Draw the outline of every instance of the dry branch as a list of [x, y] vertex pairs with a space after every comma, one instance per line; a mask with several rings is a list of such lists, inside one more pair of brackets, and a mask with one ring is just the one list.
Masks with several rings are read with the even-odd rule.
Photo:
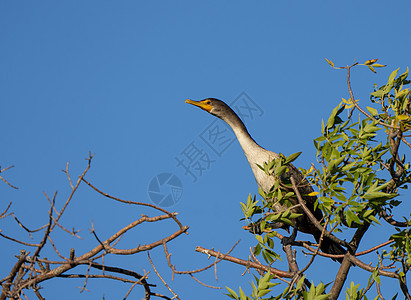
[[[44, 298], [39, 291], [41, 282], [55, 278], [86, 278], [81, 291], [85, 290], [89, 279], [93, 278], [102, 279], [110, 279], [130, 284], [132, 284], [126, 295], [126, 299], [135, 286], [139, 285], [144, 287], [145, 300], [154, 296], [166, 299], [171, 299], [170, 297], [151, 291], [156, 285], [148, 282], [148, 272], [141, 275], [133, 270], [112, 266], [105, 265], [104, 260], [105, 255], [119, 255], [126, 256], [144, 252], [159, 246], [166, 244], [188, 230], [188, 226], [183, 226], [177, 218], [177, 213], [173, 213], [152, 204], [123, 200], [103, 192], [84, 179], [91, 166], [91, 161], [94, 156], [90, 153], [87, 159], [87, 166], [75, 182], [69, 172], [69, 164], [64, 171], [69, 181], [70, 192], [61, 209], [57, 210], [55, 206], [57, 198], [57, 191], [51, 199], [44, 193], [50, 204], [47, 223], [38, 229], [30, 231], [13, 213], [6, 215], [11, 203], [0, 216], [0, 218], [12, 215], [23, 230], [31, 235], [43, 229], [43, 233], [38, 243], [27, 243], [0, 233], [1, 237], [11, 240], [33, 249], [33, 255], [28, 257], [29, 251], [23, 250], [20, 254], [16, 263], [8, 275], [0, 282], [3, 288], [0, 299], [26, 297], [24, 290], [32, 290], [39, 300]], [[98, 242], [96, 246], [78, 257], [74, 248], [70, 250], [69, 258], [62, 256], [54, 243], [52, 237], [57, 234], [56, 227], [75, 237], [77, 232], [68, 230], [59, 223], [64, 213], [67, 209], [82, 182], [93, 188], [97, 192], [111, 199], [124, 203], [140, 206], [149, 206], [165, 214], [150, 217], [144, 215], [125, 226], [104, 240], [100, 240], [94, 227], [92, 231]], [[131, 234], [131, 230], [144, 223], [162, 222], [172, 219], [176, 224], [176, 230], [152, 242], [127, 249], [119, 249], [115, 246], [123, 236]], [[45, 246], [48, 241], [51, 247], [46, 249], [52, 251], [63, 260], [61, 261], [51, 260], [39, 257], [41, 252], [45, 252]], [[81, 266], [88, 266], [86, 271], [68, 275], [67, 271], [76, 270]], [[103, 273], [95, 275], [95, 271]], [[115, 276], [107, 273], [115, 273]]]
[[268, 266], [253, 262], [249, 260], [248, 261], [238, 258], [223, 254], [222, 254], [211, 249], [207, 249], [199, 246], [196, 246], [196, 251], [207, 255], [216, 257], [221, 259], [224, 260], [236, 263], [244, 266], [248, 268], [252, 268], [266, 272], [271, 272], [271, 274], [276, 275], [274, 276], [289, 278], [293, 278], [294, 274], [292, 272], [284, 271]]

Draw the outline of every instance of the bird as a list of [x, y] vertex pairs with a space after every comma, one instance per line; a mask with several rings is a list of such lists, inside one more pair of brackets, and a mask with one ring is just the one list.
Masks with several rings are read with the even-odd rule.
[[[214, 116], [219, 118], [226, 122], [232, 129], [240, 145], [251, 168], [258, 186], [267, 194], [275, 183], [275, 177], [268, 175], [259, 167], [280, 157], [277, 153], [267, 150], [262, 147], [252, 138], [244, 124], [235, 112], [224, 102], [215, 98], [207, 98], [203, 100], [197, 101], [188, 99], [184, 102], [198, 107]], [[289, 170], [285, 175], [293, 177], [297, 184], [299, 191], [303, 198], [307, 207], [318, 221], [322, 220], [323, 215], [320, 209], [314, 209], [314, 204], [317, 198], [313, 196], [308, 195], [314, 191], [312, 187], [297, 168], [293, 164], [288, 164]], [[292, 220], [293, 226], [293, 241], [297, 231], [313, 235], [318, 244], [321, 238], [321, 232], [309, 219], [301, 207], [295, 207], [291, 211], [302, 215]], [[330, 254], [345, 254], [346, 250], [341, 246], [324, 235], [320, 247], [323, 252]], [[275, 201], [273, 207], [273, 211], [278, 213], [287, 210], [288, 206]], [[274, 225], [274, 228], [289, 229], [289, 225], [282, 223]], [[342, 258], [337, 258], [336, 261], [342, 262]], [[295, 198], [295, 204], [299, 203]]]

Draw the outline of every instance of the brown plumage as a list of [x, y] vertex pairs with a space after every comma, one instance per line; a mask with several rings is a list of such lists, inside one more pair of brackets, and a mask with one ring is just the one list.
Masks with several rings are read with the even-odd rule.
[[[186, 100], [187, 103], [195, 105], [226, 122], [231, 127], [239, 142], [250, 165], [258, 185], [262, 190], [268, 193], [271, 188], [274, 184], [275, 180], [273, 176], [269, 176], [256, 165], [262, 166], [265, 162], [269, 162], [280, 157], [277, 153], [272, 152], [265, 149], [260, 146], [253, 140], [244, 124], [231, 108], [222, 101], [214, 98], [208, 98], [201, 101]], [[283, 175], [287, 177], [293, 176], [299, 187], [299, 190], [308, 208], [313, 214], [317, 220], [321, 220], [323, 216], [322, 212], [318, 209], [314, 210], [314, 204], [316, 200], [316, 196], [305, 196], [314, 191], [311, 186], [296, 167], [290, 164], [288, 173]], [[313, 235], [318, 243], [322, 234], [309, 219], [300, 206], [292, 210], [295, 213], [303, 214], [301, 216], [293, 220], [293, 227], [299, 231]], [[345, 250], [338, 244], [326, 237], [324, 237], [320, 248], [323, 252], [331, 254], [345, 254]], [[285, 211], [288, 207], [277, 202], [274, 207], [275, 212], [280, 212]], [[284, 224], [277, 224], [276, 228], [281, 228], [288, 229], [289, 226]], [[294, 198], [295, 204], [299, 204]], [[341, 262], [343, 259], [336, 259]]]

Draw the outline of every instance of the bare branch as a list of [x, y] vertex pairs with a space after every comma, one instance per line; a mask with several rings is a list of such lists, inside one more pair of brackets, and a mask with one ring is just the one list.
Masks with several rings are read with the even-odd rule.
[[[15, 189], [17, 189], [19, 188], [15, 186], [8, 182], [4, 177], [0, 176], [0, 179], [6, 183], [6, 184]], [[14, 165], [13, 165], [11, 166], [10, 166], [0, 170], [0, 173], [2, 173], [14, 167]]]
[[144, 274], [142, 278], [132, 284], [132, 285], [128, 291], [123, 299], [126, 299], [129, 295], [133, 289], [136, 285], [141, 284], [142, 281], [147, 279], [149, 274], [149, 272], [146, 273], [144, 270]]
[[[1, 299], [10, 298], [20, 299], [25, 296], [22, 290], [31, 289], [39, 299], [44, 299], [40, 293], [38, 284], [46, 280], [58, 277], [63, 278], [85, 278], [84, 284], [80, 291], [85, 291], [89, 278], [103, 278], [112, 279], [133, 284], [126, 294], [126, 299], [136, 285], [143, 285], [145, 292], [145, 299], [149, 299], [153, 296], [165, 299], [172, 299], [164, 295], [153, 292], [149, 289], [156, 286], [147, 282], [148, 273], [144, 272], [144, 277], [131, 270], [116, 267], [106, 266], [104, 262], [105, 255], [109, 253], [121, 255], [128, 255], [149, 250], [161, 245], [166, 248], [166, 244], [188, 230], [188, 226], [183, 226], [176, 217], [177, 213], [172, 213], [154, 205], [139, 202], [125, 201], [102, 192], [98, 190], [85, 180], [84, 177], [90, 168], [93, 155], [89, 154], [87, 166], [74, 186], [69, 171], [69, 164], [67, 164], [65, 172], [69, 180], [71, 191], [62, 208], [58, 211], [55, 207], [57, 191], [51, 199], [44, 193], [50, 204], [50, 209], [48, 213], [48, 223], [40, 228], [33, 231], [24, 226], [22, 222], [13, 214], [16, 222], [29, 234], [44, 229], [41, 241], [36, 244], [26, 243], [0, 233], [0, 236], [30, 247], [36, 247], [33, 256], [29, 258], [25, 251], [20, 255], [18, 261], [8, 276], [1, 281], [3, 288]], [[51, 235], [56, 225], [72, 235], [78, 237], [75, 231], [70, 232], [63, 226], [59, 222], [82, 181], [86, 183], [100, 193], [123, 203], [148, 206], [163, 212], [166, 214], [150, 217], [145, 215], [119, 230], [104, 241], [99, 239], [93, 225], [92, 232], [98, 242], [97, 246], [80, 256], [76, 257], [74, 248], [70, 249], [69, 259], [61, 255], [53, 241]], [[157, 222], [168, 219], [172, 219], [178, 224], [178, 230], [154, 242], [129, 249], [118, 249], [114, 248], [123, 236], [131, 230], [144, 222]], [[46, 258], [42, 259], [38, 257], [48, 241], [55, 252], [63, 261], [53, 261]], [[67, 271], [72, 270], [81, 265], [87, 265], [87, 270], [82, 274], [67, 274]], [[0, 218], [6, 217], [11, 204], [0, 214]], [[103, 274], [91, 274], [92, 269], [100, 270]], [[113, 272], [123, 275], [121, 276], [111, 276], [105, 272]], [[136, 280], [129, 280], [123, 276], [135, 276]], [[97, 263], [96, 259], [101, 259], [103, 264]]]
[[243, 260], [238, 258], [223, 254], [217, 252], [211, 249], [207, 249], [199, 246], [196, 246], [196, 251], [207, 255], [216, 257], [229, 261], [248, 267], [261, 270], [266, 272], [270, 272], [270, 273], [279, 277], [293, 278], [294, 274], [290, 272], [279, 270], [275, 268], [269, 266], [265, 266], [254, 262], [248, 261]]
[[24, 242], [13, 238], [3, 234], [4, 233], [0, 233], [0, 237], [1, 236], [5, 238], [18, 243], [24, 245], [32, 247], [37, 247], [41, 244], [33, 244]]
[[324, 229], [321, 234], [320, 239], [318, 243], [317, 249], [316, 249], [311, 257], [309, 263], [299, 272], [302, 274], [310, 267], [313, 262], [315, 257], [319, 252], [321, 245], [323, 241], [324, 233], [326, 227], [327, 227], [329, 221], [328, 217], [324, 226]]
[[[366, 264], [354, 256], [350, 255], [349, 254], [349, 258], [352, 263], [353, 263], [357, 266], [367, 271], [371, 272], [375, 271], [375, 268], [368, 264]], [[399, 275], [396, 273], [378, 269], [378, 274], [383, 276], [392, 278], [399, 279]]]
[[89, 155], [87, 159], [88, 163], [86, 168], [83, 172], [79, 177], [76, 184], [72, 190], [72, 191], [68, 198], [63, 206], [63, 207], [57, 215], [55, 222], [52, 227], [51, 230], [53, 230], [56, 224], [59, 220], [63, 214], [68, 205], [78, 188], [83, 178], [86, 174], [90, 168], [91, 164], [91, 161], [94, 155], [94, 153], [92, 156], [90, 152]]
[[[199, 269], [186, 271], [178, 271], [176, 270], [174, 265], [171, 264], [171, 258], [170, 260], [171, 255], [168, 251], [167, 246], [165, 242], [163, 242], [163, 244], [164, 250], [168, 265], [172, 270], [173, 271], [173, 275], [174, 277], [174, 273], [179, 274], [190, 274], [199, 273], [204, 271], [214, 266], [222, 260], [222, 258], [221, 258], [217, 260], [213, 263], [205, 267]], [[237, 241], [225, 255], [227, 255], [231, 253], [238, 244], [240, 241], [241, 240]], [[214, 256], [217, 258], [219, 257], [220, 252], [218, 252], [218, 255]]]
[[86, 179], [82, 178], [83, 181], [92, 188], [99, 193], [104, 196], [111, 199], [124, 203], [138, 205], [150, 207], [161, 211], [162, 212], [168, 214], [179, 226], [181, 230], [183, 227], [179, 220], [175, 217], [176, 213], [171, 213], [164, 209], [155, 205], [149, 203], [130, 201], [132, 200], [124, 200], [110, 195], [100, 190], [87, 181]]
[[325, 229], [321, 224], [315, 217], [307, 207], [304, 202], [296, 185], [295, 179], [291, 176], [290, 178], [293, 188], [293, 190], [297, 197], [299, 203], [304, 211], [304, 213], [308, 216], [309, 220], [313, 223], [318, 230], [324, 233], [324, 235], [332, 240], [332, 241], [337, 243], [346, 247], [350, 246], [349, 245], [348, 243], [344, 241], [339, 239]]
[[181, 300], [178, 296], [169, 286], [164, 280], [158, 272], [150, 256], [149, 251], [147, 251], [147, 256], [152, 266], [154, 271], [163, 283], [166, 288], [173, 294], [175, 298]]
[[7, 214], [6, 216], [7, 212], [11, 206], [12, 205], [12, 201], [11, 203], [10, 201], [7, 207], [3, 212], [3, 213], [0, 214], [0, 219], [1, 219], [7, 216]]
[[197, 282], [202, 285], [208, 288], [218, 289], [222, 289], [223, 288], [219, 287], [208, 285], [202, 282], [193, 275], [190, 273], [189, 275]]
[[405, 227], [409, 226], [408, 222], [403, 222], [394, 220], [392, 216], [393, 215], [388, 215], [388, 214], [385, 210], [381, 210], [380, 213], [381, 217], [389, 224], [398, 227]]
[[49, 221], [46, 229], [42, 240], [40, 244], [33, 255], [33, 260], [35, 260], [46, 243], [48, 237], [50, 233], [52, 224], [53, 222], [52, 214], [53, 212], [53, 208], [55, 204], [55, 200], [57, 193], [56, 191], [53, 197], [52, 202], [49, 213]]
[[20, 254], [19, 260], [17, 262], [12, 269], [8, 277], [7, 281], [3, 286], [3, 290], [0, 296], [0, 300], [5, 300], [8, 296], [9, 290], [10, 292], [10, 287], [12, 284], [13, 280], [18, 272], [19, 272], [21, 265], [26, 261], [26, 257], [27, 255], [25, 251], [26, 250], [22, 250]]

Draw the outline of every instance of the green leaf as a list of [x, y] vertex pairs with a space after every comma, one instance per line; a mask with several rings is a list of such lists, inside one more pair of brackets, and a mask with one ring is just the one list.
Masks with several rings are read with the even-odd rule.
[[278, 176], [286, 172], [287, 171], [287, 167], [286, 166], [282, 166], [279, 164], [278, 164], [274, 172], [274, 175], [277, 176]]
[[270, 264], [274, 262], [273, 256], [272, 253], [271, 253], [268, 251], [264, 249], [262, 252], [262, 255], [265, 261]]
[[263, 239], [261, 235], [257, 235], [256, 233], [255, 237], [258, 241], [260, 244], [264, 244]]
[[387, 186], [392, 182], [388, 181], [383, 184], [377, 187], [376, 188], [374, 191], [379, 191], [387, 187]]
[[366, 218], [375, 210], [367, 210], [363, 215], [364, 218]]
[[315, 300], [324, 300], [329, 299], [329, 296], [331, 295], [327, 294], [325, 295], [317, 295], [315, 298]]
[[399, 68], [395, 70], [390, 74], [387, 84], [388, 86], [392, 86], [395, 78], [398, 72]]
[[369, 219], [380, 225], [382, 224], [377, 220], [375, 216], [371, 215], [367, 218]]
[[288, 225], [292, 226], [294, 225], [291, 220], [290, 220], [287, 218], [280, 218], [279, 221]]
[[311, 286], [307, 296], [307, 299], [315, 299], [315, 290], [316, 290], [313, 282], [311, 282]]
[[304, 214], [292, 213], [288, 216], [288, 219], [294, 219], [299, 217], [303, 215]]
[[270, 272], [267, 272], [262, 279], [260, 279], [258, 286], [259, 288], [264, 289], [268, 286], [268, 282], [270, 281], [271, 277], [271, 276]]
[[263, 190], [259, 187], [258, 191], [259, 195], [265, 199], [266, 197], [267, 199], [267, 196], [265, 192], [263, 191], [265, 190]]
[[371, 107], [368, 106], [366, 107], [369, 112], [370, 112], [372, 116], [374, 116], [378, 115], [378, 111], [375, 109]]
[[241, 202], [240, 203], [241, 207], [244, 214], [245, 215], [248, 217], [247, 214], [247, 208], [245, 204]]
[[379, 284], [381, 284], [381, 282], [380, 278], [378, 274], [378, 270], [377, 268], [372, 272], [372, 276], [375, 281]]
[[298, 289], [299, 291], [304, 283], [304, 280], [306, 276], [305, 274], [303, 277], [301, 277], [297, 283], [296, 287], [297, 291]]
[[368, 124], [364, 127], [363, 131], [364, 129], [364, 132], [369, 133], [373, 133], [381, 129], [380, 127], [374, 126], [370, 124]]
[[401, 121], [405, 121], [410, 119], [410, 116], [402, 114], [400, 115], [399, 116], [398, 114], [397, 119]]
[[233, 299], [239, 299], [238, 296], [235, 291], [226, 286], [226, 288], [230, 294], [225, 294], [228, 296], [232, 298]]
[[347, 222], [350, 227], [351, 227], [352, 222], [354, 222], [358, 224], [362, 224], [360, 220], [356, 214], [351, 210], [349, 210], [351, 209], [347, 210]]
[[409, 91], [409, 89], [405, 89], [403, 90], [402, 90], [397, 93], [396, 92], [395, 98], [398, 99], [402, 98], [403, 97], [408, 95]]
[[349, 164], [344, 166], [342, 169], [344, 171], [350, 170], [352, 168], [357, 164], [357, 160], [355, 160], [355, 161]]
[[262, 297], [267, 294], [272, 290], [268, 289], [260, 289], [262, 290], [258, 290], [257, 297]]
[[364, 199], [371, 200], [379, 199], [380, 200], [386, 200], [391, 199], [397, 196], [397, 194], [390, 194], [382, 192], [373, 192], [368, 194], [367, 194], [363, 196]]
[[269, 221], [279, 221], [277, 220], [281, 217], [281, 213], [277, 213], [275, 214], [271, 214], [268, 216], [267, 216], [266, 220]]
[[327, 122], [326, 126], [329, 130], [330, 129], [334, 126], [336, 119], [337, 115], [342, 111], [340, 111], [341, 103], [336, 107], [334, 108]]
[[247, 296], [245, 294], [242, 290], [240, 286], [239, 289], [240, 299], [243, 300], [247, 300]]
[[407, 66], [407, 68], [406, 71], [402, 74], [400, 75], [398, 79], [401, 81], [403, 81], [407, 78], [409, 70]]
[[254, 247], [254, 251], [253, 252], [255, 256], [256, 254], [256, 256], [260, 254], [261, 252], [261, 246], [262, 245], [258, 244]]
[[302, 152], [298, 152], [293, 154], [292, 154], [288, 156], [284, 164], [286, 164], [290, 163], [294, 161], [300, 156]]
[[384, 89], [380, 89], [370, 94], [373, 96], [379, 98], [383, 96], [385, 92]]
[[283, 197], [286, 199], [291, 198], [289, 197], [294, 196], [294, 192], [289, 192]]
[[[316, 290], [316, 294], [317, 296], [321, 294], [322, 294], [325, 288], [324, 284], [321, 282], [319, 282], [321, 283], [317, 285]], [[317, 297], [315, 298], [318, 299]]]
[[374, 73], [376, 73], [375, 69], [373, 68], [374, 67], [369, 65], [368, 68]]

